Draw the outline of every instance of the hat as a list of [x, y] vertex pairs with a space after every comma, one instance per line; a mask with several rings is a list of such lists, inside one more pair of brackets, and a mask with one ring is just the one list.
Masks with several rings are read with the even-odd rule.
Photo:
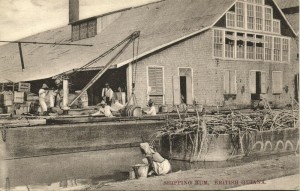
[[106, 102], [102, 100], [100, 103], [100, 105], [106, 105]]
[[146, 154], [153, 154], [156, 152], [150, 147], [149, 143], [140, 143], [140, 148], [144, 150]]
[[50, 88], [45, 84], [43, 84], [42, 86], [43, 90], [45, 88]]
[[105, 86], [108, 86], [110, 84], [106, 83], [105, 82]]

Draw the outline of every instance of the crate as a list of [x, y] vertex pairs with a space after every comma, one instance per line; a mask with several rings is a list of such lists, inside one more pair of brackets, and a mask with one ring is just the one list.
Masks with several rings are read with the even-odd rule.
[[14, 103], [24, 103], [24, 99], [25, 101], [24, 96], [24, 92], [16, 92], [15, 90], [14, 95]]
[[10, 106], [13, 105], [13, 96], [12, 92], [2, 92], [4, 93], [0, 94], [0, 105], [6, 106]]
[[25, 113], [29, 113], [29, 107], [25, 105], [20, 106], [17, 110], [16, 108], [16, 115], [20, 115]]
[[20, 82], [18, 85], [18, 91], [21, 92], [30, 92], [31, 85], [29, 84], [31, 83], [26, 83]]
[[14, 113], [15, 109], [14, 106], [5, 106], [4, 109], [4, 113], [9, 113], [7, 114], [11, 113]]

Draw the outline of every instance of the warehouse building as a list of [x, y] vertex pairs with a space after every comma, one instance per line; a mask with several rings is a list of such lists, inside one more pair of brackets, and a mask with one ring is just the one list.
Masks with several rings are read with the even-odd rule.
[[[132, 84], [135, 84], [134, 92], [139, 105], [144, 106], [150, 98], [158, 105], [169, 105], [178, 104], [182, 101], [188, 104], [198, 103], [208, 106], [248, 107], [255, 100], [265, 98], [275, 106], [283, 106], [291, 103], [291, 99], [297, 97], [296, 83], [295, 76], [298, 70], [298, 30], [293, 28], [286, 15], [274, 0], [165, 0], [141, 6], [121, 10], [85, 19], [79, 20], [79, 6], [78, 1], [70, 0], [70, 22], [67, 26], [34, 35], [22, 40], [27, 41], [92, 44], [92, 47], [79, 47], [36, 45], [28, 44], [23, 45], [25, 69], [21, 69], [18, 49], [15, 44], [8, 44], [0, 47], [1, 80], [22, 81], [30, 81], [36, 87], [45, 79], [49, 79], [62, 73], [79, 68], [111, 48], [135, 31], [140, 31], [140, 37], [120, 55], [108, 71], [88, 90], [89, 104], [94, 105], [100, 102], [101, 89], [107, 81], [115, 91], [120, 87], [130, 96], [132, 92]], [[70, 79], [74, 91], [83, 88], [95, 74], [100, 71], [113, 56], [109, 55], [80, 72]]]

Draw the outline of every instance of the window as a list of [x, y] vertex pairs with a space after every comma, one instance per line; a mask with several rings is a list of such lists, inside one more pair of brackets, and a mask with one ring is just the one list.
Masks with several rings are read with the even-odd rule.
[[274, 38], [274, 61], [281, 61], [281, 38], [275, 37]]
[[266, 94], [267, 92], [267, 81], [266, 72], [262, 71], [250, 71], [249, 76], [249, 92], [252, 94]]
[[283, 90], [283, 73], [280, 71], [273, 71], [272, 74], [272, 93], [275, 94], [281, 94]]
[[256, 12], [256, 30], [263, 30], [263, 14], [262, 7], [260, 6], [256, 6], [256, 10], [255, 8]]
[[236, 81], [236, 71], [232, 70], [225, 70], [224, 73], [224, 94], [237, 94]]
[[163, 105], [164, 92], [163, 75], [163, 68], [161, 67], [148, 67], [148, 84], [151, 90], [152, 91], [148, 92], [149, 96], [149, 99], [152, 99], [156, 105]]
[[214, 30], [214, 56], [217, 57], [223, 57], [223, 31], [221, 30]]
[[268, 36], [265, 36], [265, 60], [272, 60], [272, 37]]
[[280, 34], [280, 21], [278, 20], [273, 20], [273, 32], [276, 33]]
[[255, 3], [260, 5], [264, 5], [264, 0], [255, 0]]
[[248, 34], [247, 37], [247, 45], [246, 43], [247, 47], [246, 49], [247, 53], [247, 59], [252, 59], [256, 58], [254, 56], [255, 45], [254, 40], [255, 42], [254, 35]]
[[87, 27], [87, 23], [81, 23], [80, 26], [80, 39], [84, 39], [87, 38], [87, 31], [88, 31]]
[[289, 59], [289, 40], [287, 39], [282, 39], [282, 61], [288, 61]]
[[248, 4], [247, 5], [247, 23], [248, 29], [254, 29], [254, 5]]
[[242, 59], [246, 58], [245, 57], [245, 34], [243, 33], [237, 33], [237, 39], [236, 43], [237, 51], [237, 58]]
[[72, 25], [72, 41], [77, 41], [83, 39], [92, 37], [96, 36], [97, 32], [97, 21], [96, 19], [92, 19], [92, 20], [81, 22], [83, 23], [77, 23]]
[[272, 19], [272, 9], [267, 7], [265, 7], [265, 31], [270, 32], [272, 32], [272, 21], [271, 23]]
[[256, 59], [259, 60], [263, 60], [264, 56], [264, 45], [263, 36], [259, 35], [257, 35], [256, 38], [256, 47], [255, 45], [256, 49]]
[[238, 2], [236, 4], [236, 15], [237, 25], [236, 25], [237, 27], [244, 28], [244, 13], [245, 15], [244, 10], [244, 3]]
[[226, 23], [227, 27], [235, 27], [235, 13], [228, 12], [227, 14], [226, 12]]
[[80, 40], [79, 35], [79, 25], [72, 25], [72, 41], [76, 41]]
[[225, 40], [225, 57], [228, 58], [234, 58], [234, 44], [235, 44], [234, 40], [235, 36], [234, 38], [234, 33], [232, 32], [228, 32], [227, 30]]
[[93, 20], [89, 22], [88, 23], [88, 38], [96, 36], [97, 32], [97, 20]]

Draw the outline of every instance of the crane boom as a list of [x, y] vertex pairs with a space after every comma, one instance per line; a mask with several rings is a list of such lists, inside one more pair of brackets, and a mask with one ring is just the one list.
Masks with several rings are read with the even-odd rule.
[[95, 83], [110, 67], [115, 60], [121, 55], [130, 44], [132, 42], [137, 38], [139, 37], [140, 33], [140, 31], [136, 31], [122, 41], [106, 52], [97, 58], [93, 60], [86, 65], [88, 65], [97, 61], [104, 57], [127, 41], [127, 42], [121, 50], [106, 64], [102, 70], [95, 75], [95, 76], [82, 90], [72, 101], [69, 105], [70, 106], [72, 106], [75, 102], [75, 101], [79, 99], [83, 93]]

